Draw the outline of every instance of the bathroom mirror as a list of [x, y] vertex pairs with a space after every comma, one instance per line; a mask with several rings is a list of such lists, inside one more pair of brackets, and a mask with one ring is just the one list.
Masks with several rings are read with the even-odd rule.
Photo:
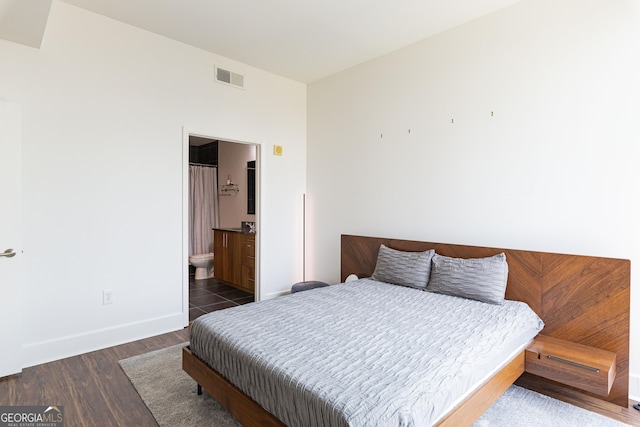
[[255, 185], [255, 175], [256, 161], [248, 161], [247, 164], [247, 181], [248, 185], [247, 194], [247, 214], [251, 215], [255, 215], [255, 192], [256, 194]]

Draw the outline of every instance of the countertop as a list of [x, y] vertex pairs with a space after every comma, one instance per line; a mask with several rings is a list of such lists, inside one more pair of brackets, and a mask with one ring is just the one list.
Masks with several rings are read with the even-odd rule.
[[243, 232], [242, 228], [212, 228], [212, 230], [217, 231], [227, 232], [231, 232], [241, 234], [255, 235], [255, 233], [253, 233]]

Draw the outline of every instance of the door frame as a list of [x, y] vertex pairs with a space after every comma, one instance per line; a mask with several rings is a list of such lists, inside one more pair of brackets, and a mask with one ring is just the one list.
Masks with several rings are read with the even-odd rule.
[[189, 322], [189, 264], [188, 260], [189, 244], [189, 137], [193, 136], [215, 140], [249, 145], [253, 145], [256, 150], [256, 179], [255, 188], [256, 192], [255, 219], [257, 229], [255, 247], [255, 300], [259, 301], [261, 297], [260, 274], [260, 235], [261, 225], [260, 221], [261, 203], [261, 144], [253, 142], [236, 140], [232, 138], [217, 136], [215, 132], [183, 126], [182, 143], [182, 258], [182, 302], [184, 326], [188, 326]]
[[[16, 253], [13, 257], [0, 257], [0, 270], [2, 274], [2, 280], [10, 283], [0, 283], [0, 322], [2, 329], [0, 333], [0, 338], [5, 349], [0, 366], [0, 377], [21, 373], [24, 362], [22, 352], [23, 303], [22, 299], [23, 285], [22, 281], [23, 255], [22, 228], [23, 224], [22, 209], [22, 105], [0, 99], [0, 136], [4, 161], [3, 165], [3, 196], [3, 203], [9, 201], [2, 219], [3, 223], [0, 234], [0, 253], [10, 248]], [[8, 167], [4, 165], [9, 160]]]

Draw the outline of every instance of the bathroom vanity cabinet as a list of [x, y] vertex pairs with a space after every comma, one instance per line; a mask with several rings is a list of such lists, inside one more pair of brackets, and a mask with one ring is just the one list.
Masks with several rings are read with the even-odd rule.
[[246, 234], [236, 230], [220, 229], [214, 229], [214, 277], [230, 285], [242, 290], [253, 294], [255, 291], [255, 235], [251, 234]]
[[214, 230], [214, 278], [233, 284], [238, 282], [236, 271], [239, 269], [235, 266], [239, 257], [237, 238], [238, 233], [221, 230]]
[[241, 262], [240, 283], [241, 289], [251, 293], [255, 293], [255, 235], [249, 234], [240, 234], [241, 256]]

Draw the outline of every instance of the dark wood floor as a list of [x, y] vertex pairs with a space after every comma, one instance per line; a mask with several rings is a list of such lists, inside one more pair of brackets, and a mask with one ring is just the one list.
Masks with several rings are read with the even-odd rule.
[[[182, 330], [57, 361], [24, 369], [21, 374], [0, 379], [0, 405], [22, 406], [33, 405], [62, 405], [64, 409], [66, 427], [91, 427], [96, 426], [105, 427], [132, 426], [141, 427], [158, 425], [118, 364], [119, 360], [178, 344], [185, 342], [189, 339], [189, 329]], [[623, 408], [595, 399], [587, 403], [586, 408], [631, 425], [640, 426], [640, 412], [632, 408]], [[569, 389], [564, 395], [554, 397], [576, 404], [575, 397]]]
[[21, 374], [0, 379], [0, 405], [24, 406], [35, 405], [62, 405], [64, 409], [65, 427], [80, 427], [159, 426], [141, 399], [118, 364], [119, 360], [185, 342], [189, 339], [188, 328], [182, 330], [57, 361], [24, 369]]
[[[21, 374], [0, 379], [0, 405], [22, 406], [39, 405], [51, 406], [62, 405], [64, 409], [66, 427], [79, 426], [85, 427], [96, 426], [159, 426], [119, 366], [119, 360], [189, 341], [189, 333], [187, 328], [182, 330], [49, 363], [24, 369]], [[196, 280], [190, 277], [190, 321], [204, 314], [254, 301], [253, 295], [234, 288], [214, 279]]]

